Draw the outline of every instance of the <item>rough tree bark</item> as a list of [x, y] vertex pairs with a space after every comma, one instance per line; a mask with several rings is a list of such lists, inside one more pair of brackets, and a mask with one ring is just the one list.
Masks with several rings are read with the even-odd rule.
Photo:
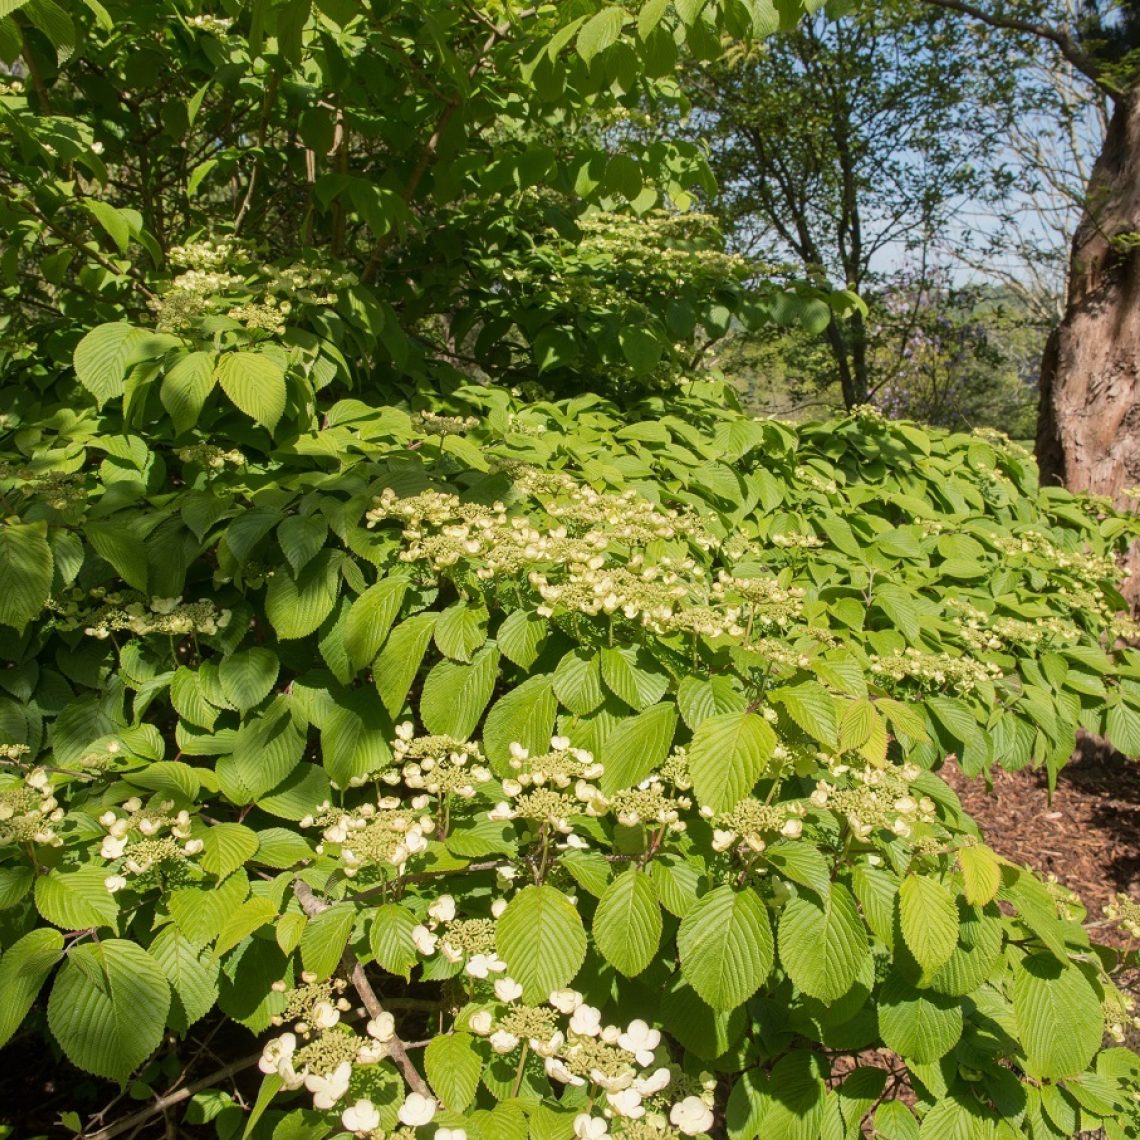
[[[1072, 244], [1067, 303], [1063, 320], [1050, 337], [1042, 360], [1037, 446], [1042, 482], [1110, 497], [1120, 506], [1128, 505], [1121, 492], [1140, 483], [1140, 91], [1117, 97], [1103, 147], [1091, 176], [1083, 215]], [[1140, 553], [1134, 548], [1128, 561], [1132, 576], [1127, 593], [1134, 604], [1140, 599]]]

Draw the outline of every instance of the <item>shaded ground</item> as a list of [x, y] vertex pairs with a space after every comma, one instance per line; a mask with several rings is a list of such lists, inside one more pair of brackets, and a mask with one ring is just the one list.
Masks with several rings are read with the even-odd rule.
[[999, 853], [1044, 875], [1053, 875], [1082, 899], [1097, 941], [1123, 947], [1129, 939], [1112, 924], [1103, 924], [1103, 909], [1120, 892], [1140, 901], [1140, 764], [1085, 739], [1077, 754], [1060, 775], [1050, 804], [1044, 771], [994, 772], [992, 791], [987, 789], [983, 780], [966, 778], [956, 767], [949, 766], [940, 773], [960, 796], [966, 809], [982, 827], [988, 843]]

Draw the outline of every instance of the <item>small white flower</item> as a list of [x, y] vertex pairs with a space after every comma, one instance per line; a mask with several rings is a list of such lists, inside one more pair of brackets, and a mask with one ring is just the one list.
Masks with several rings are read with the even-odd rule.
[[468, 1021], [468, 1026], [472, 1032], [480, 1036], [488, 1036], [491, 1032], [494, 1023], [494, 1019], [490, 1010], [483, 1009], [472, 1014]]
[[426, 957], [435, 953], [439, 937], [433, 933], [424, 925], [416, 925], [411, 932], [411, 938], [419, 953]]
[[494, 822], [504, 822], [512, 820], [515, 816], [515, 812], [506, 801], [500, 801], [488, 814], [488, 818]]
[[669, 1068], [660, 1067], [646, 1078], [635, 1080], [633, 1086], [643, 1097], [649, 1097], [661, 1091], [668, 1086], [671, 1080], [671, 1074]]
[[467, 1134], [464, 1128], [439, 1128], [435, 1134], [434, 1140], [467, 1140]]
[[480, 979], [487, 979], [491, 968], [489, 956], [484, 954], [475, 954], [466, 962], [465, 971], [470, 976]]
[[508, 976], [495, 980], [494, 991], [499, 1000], [508, 1003], [516, 1001], [522, 996], [523, 986]]
[[387, 1011], [383, 1011], [377, 1016], [369, 1020], [366, 1025], [366, 1031], [368, 1035], [381, 1042], [390, 1041], [395, 1035], [395, 1023], [393, 1015]]
[[109, 893], [113, 894], [125, 888], [128, 884], [128, 880], [123, 876], [117, 874], [108, 876], [104, 881], [104, 887]]
[[456, 904], [454, 898], [450, 895], [446, 894], [441, 896], [428, 907], [428, 914], [438, 922], [450, 923], [456, 916]]
[[258, 1063], [259, 1070], [266, 1074], [271, 1074], [277, 1071], [279, 1063], [284, 1059], [291, 1058], [296, 1049], [297, 1038], [293, 1033], [286, 1033], [270, 1040], [263, 1049], [263, 1053]]
[[594, 1037], [598, 1036], [601, 1030], [601, 1013], [597, 1008], [583, 1004], [576, 1008], [569, 1024], [570, 1029], [579, 1035]]
[[505, 1054], [512, 1053], [519, 1043], [519, 1037], [504, 1030], [500, 1029], [491, 1034], [489, 1040], [492, 1048], [496, 1053]]
[[601, 1140], [609, 1135], [607, 1120], [600, 1118], [595, 1118], [586, 1113], [582, 1113], [575, 1117], [573, 1128], [576, 1140]]
[[570, 748], [570, 741], [568, 737], [562, 736], [553, 736], [550, 741], [551, 749], [555, 751], [564, 751]]
[[635, 1056], [640, 1066], [646, 1067], [653, 1062], [655, 1049], [660, 1045], [661, 1036], [660, 1031], [650, 1028], [646, 1022], [640, 1019], [631, 1021], [626, 1032], [620, 1035], [616, 1043]]
[[323, 1075], [310, 1073], [306, 1075], [304, 1083], [307, 1090], [313, 1094], [314, 1109], [325, 1110], [332, 1108], [348, 1089], [352, 1073], [351, 1061], [343, 1061], [332, 1074]]
[[360, 1099], [342, 1113], [341, 1120], [344, 1127], [350, 1132], [359, 1133], [370, 1132], [379, 1128], [381, 1119], [380, 1114], [369, 1099]]
[[737, 837], [736, 833], [730, 830], [718, 829], [714, 829], [712, 841], [711, 845], [715, 851], [720, 852], [728, 850], [736, 841]]
[[320, 1001], [312, 1008], [312, 1023], [314, 1027], [320, 1030], [330, 1029], [340, 1021], [340, 1013], [330, 1001]]
[[410, 1127], [416, 1127], [428, 1124], [434, 1117], [439, 1104], [434, 1098], [426, 1097], [419, 1093], [413, 1092], [408, 1095], [397, 1114], [400, 1122]]
[[798, 819], [788, 819], [781, 828], [781, 834], [788, 838], [798, 838], [802, 835], [803, 829], [802, 821]]
[[204, 841], [200, 839], [190, 839], [183, 845], [183, 852], [188, 856], [193, 856], [201, 853], [204, 849]]
[[703, 1100], [695, 1096], [690, 1096], [672, 1106], [669, 1117], [670, 1121], [683, 1135], [694, 1136], [707, 1133], [714, 1123], [714, 1116]]
[[545, 1071], [550, 1078], [564, 1084], [581, 1087], [585, 1084], [584, 1079], [571, 1072], [561, 1058], [549, 1057], [544, 1062]]
[[549, 1003], [560, 1012], [566, 1015], [573, 1014], [582, 1003], [582, 995], [573, 989], [554, 990], [549, 996]]
[[517, 760], [526, 760], [529, 756], [529, 750], [517, 742], [512, 742], [509, 746], [509, 750], [511, 757]]
[[496, 919], [502, 916], [506, 909], [508, 904], [506, 900], [501, 898], [496, 900], [492, 903], [491, 910], [492, 917]]
[[633, 1119], [637, 1119], [645, 1115], [645, 1109], [641, 1103], [642, 1097], [633, 1087], [614, 1093], [610, 1093], [607, 1098], [609, 1106], [617, 1115]]
[[126, 838], [119, 838], [109, 835], [103, 838], [100, 854], [104, 859], [111, 860], [121, 857], [127, 844]]

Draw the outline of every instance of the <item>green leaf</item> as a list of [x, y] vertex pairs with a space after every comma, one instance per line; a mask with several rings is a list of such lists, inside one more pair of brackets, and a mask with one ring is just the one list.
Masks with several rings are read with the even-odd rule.
[[593, 921], [594, 941], [602, 955], [621, 973], [629, 978], [642, 973], [654, 959], [662, 935], [663, 922], [655, 888], [646, 874], [634, 866], [610, 882], [600, 900]]
[[204, 870], [220, 879], [224, 879], [234, 870], [242, 866], [254, 856], [258, 848], [257, 834], [249, 828], [239, 823], [218, 823], [207, 829], [202, 835], [204, 847], [200, 861]]
[[160, 965], [135, 943], [113, 939], [73, 946], [56, 979], [48, 1004], [48, 1025], [69, 1060], [84, 1071], [122, 1082], [160, 1045], [171, 1000], [170, 987]]
[[957, 853], [959, 866], [962, 872], [964, 883], [964, 894], [967, 902], [976, 906], [983, 906], [995, 897], [1001, 885], [1001, 867], [998, 858], [990, 848], [982, 844], [974, 845], [960, 848]]
[[695, 792], [700, 803], [718, 812], [728, 811], [751, 791], [757, 780], [763, 773], [777, 743], [775, 733], [763, 718], [755, 714], [743, 712], [712, 716], [699, 724], [688, 748], [688, 759]]
[[0, 593], [0, 624], [14, 627], [19, 631], [40, 614], [50, 594], [53, 572], [53, 555], [47, 540], [47, 527], [43, 522], [26, 523], [9, 522], [5, 525], [0, 522], [0, 578], [4, 583], [4, 589]]
[[614, 6], [605, 8], [598, 12], [583, 25], [578, 33], [576, 46], [579, 56], [588, 63], [600, 52], [613, 45], [619, 40], [627, 15], [623, 8]]
[[290, 829], [279, 827], [272, 827], [257, 831], [258, 847], [255, 858], [257, 862], [278, 869], [288, 869], [313, 858], [313, 852], [308, 842], [298, 833]]
[[219, 970], [217, 964], [172, 923], [160, 930], [148, 948], [148, 952], [158, 963], [170, 984], [174, 998], [170, 1013], [170, 1026], [182, 1033], [207, 1014], [217, 1001]]
[[285, 640], [305, 637], [317, 630], [334, 607], [339, 589], [339, 561], [333, 558], [333, 551], [325, 550], [311, 561], [295, 579], [283, 566], [276, 570], [270, 579], [265, 601], [265, 611], [279, 638]]
[[177, 889], [169, 897], [169, 910], [177, 927], [196, 948], [204, 947], [214, 938], [226, 917], [244, 901], [249, 892], [249, 883], [243, 874], [236, 874], [220, 883]]
[[215, 385], [215, 354], [207, 351], [195, 351], [180, 357], [164, 376], [160, 389], [160, 401], [172, 420], [176, 433], [186, 432], [197, 423], [204, 405]]
[[701, 897], [686, 913], [678, 929], [677, 944], [682, 976], [714, 1010], [729, 1011], [744, 1003], [764, 982], [770, 974], [774, 959], [774, 942], [766, 908], [754, 891], [747, 889], [738, 892], [726, 884]]
[[328, 524], [325, 519], [317, 515], [293, 515], [281, 521], [276, 530], [277, 540], [295, 576], [321, 551], [325, 544], [328, 534]]
[[594, 651], [580, 647], [566, 654], [555, 669], [552, 681], [553, 691], [563, 706], [576, 715], [582, 716], [587, 715], [599, 707], [606, 698], [601, 682], [600, 658]]
[[392, 730], [381, 704], [368, 689], [356, 689], [342, 695], [323, 723], [321, 733], [323, 765], [335, 787], [348, 787], [354, 778], [363, 777], [385, 768], [391, 762], [391, 750], [388, 742]]
[[[619, 333], [619, 343], [624, 357], [631, 366], [636, 376], [648, 376], [657, 366], [663, 353], [664, 345], [661, 339], [642, 325], [635, 324], [623, 327]], [[640, 169], [627, 156], [616, 155], [607, 166], [607, 189], [614, 193], [620, 193], [628, 199], [636, 196], [640, 191]], [[627, 169], [623, 178], [619, 160], [624, 158], [633, 165], [636, 178], [636, 190]]]
[[100, 407], [109, 400], [122, 395], [125, 389], [125, 380], [128, 369], [141, 358], [140, 351], [152, 337], [144, 330], [135, 328], [125, 323], [109, 323], [96, 326], [81, 339], [74, 352], [73, 362], [78, 380], [96, 399]]
[[794, 722], [811, 737], [828, 748], [834, 749], [838, 747], [838, 722], [834, 699], [818, 682], [806, 681], [797, 685], [773, 690], [770, 695], [771, 701], [782, 704]]
[[603, 649], [600, 654], [602, 678], [609, 689], [622, 700], [636, 710], [644, 709], [660, 700], [668, 686], [668, 678], [643, 648], [624, 646]]
[[793, 897], [784, 907], [779, 924], [779, 952], [782, 965], [796, 986], [806, 994], [828, 1003], [834, 1002], [848, 992], [855, 983], [868, 953], [867, 937], [850, 892], [841, 884], [833, 882], [828, 901], [822, 905], [804, 896]]
[[1049, 954], [1039, 953], [1024, 959], [1014, 972], [1013, 1007], [1019, 1036], [1027, 1057], [1027, 1072], [1033, 1078], [1054, 1080], [1077, 1076], [1085, 1071], [1101, 1044], [1104, 1034], [1104, 1015], [1097, 994], [1083, 972], [1074, 965], [1064, 966]]
[[218, 710], [209, 703], [204, 695], [197, 671], [183, 666], [178, 668], [171, 679], [170, 690], [170, 699], [175, 710], [183, 720], [208, 730], [213, 728], [218, 716]]
[[248, 899], [238, 907], [227, 912], [218, 930], [213, 951], [213, 958], [217, 959], [236, 946], [253, 933], [276, 919], [278, 914], [278, 907], [271, 899], [264, 897], [254, 897]]
[[727, 676], [715, 676], [707, 680], [693, 676], [687, 676], [680, 681], [677, 692], [677, 704], [683, 719], [690, 730], [694, 730], [707, 719], [718, 715], [744, 711], [748, 704], [747, 697], [736, 687], [732, 678]]
[[463, 662], [470, 662], [474, 653], [487, 639], [486, 629], [487, 611], [481, 606], [470, 605], [464, 602], [457, 602], [440, 613], [434, 627], [434, 640], [441, 653], [445, 656]]
[[300, 948], [304, 968], [316, 974], [318, 980], [326, 980], [337, 968], [348, 942], [356, 915], [355, 907], [348, 903], [338, 903], [310, 918], [301, 937]]
[[603, 792], [608, 795], [621, 789], [634, 787], [661, 765], [670, 750], [677, 723], [676, 707], [671, 702], [663, 702], [621, 722], [604, 741], [599, 758], [605, 769], [599, 783]]
[[0, 992], [3, 996], [0, 1006], [0, 1047], [6, 1044], [19, 1027], [36, 999], [43, 984], [63, 954], [64, 938], [56, 929], [40, 928], [31, 931], [19, 939], [6, 950], [0, 960]]
[[[363, 593], [353, 602], [348, 615], [344, 636], [344, 646], [350, 661], [356, 669], [363, 668], [375, 659], [390, 630], [403, 602], [408, 586], [408, 579], [397, 575], [382, 579]], [[389, 707], [389, 711], [393, 716], [400, 710]]]
[[424, 1051], [424, 1065], [430, 1085], [446, 1110], [458, 1113], [464, 1112], [474, 1100], [483, 1068], [483, 1061], [470, 1034], [463, 1032], [435, 1036]]
[[915, 988], [895, 973], [885, 983], [879, 995], [877, 1006], [879, 1031], [884, 1043], [906, 1059], [923, 1064], [934, 1062], [952, 1049], [962, 1035], [963, 1023], [962, 1005], [958, 998]]
[[216, 379], [230, 400], [246, 415], [272, 432], [283, 415], [286, 404], [286, 383], [284, 370], [267, 355], [256, 351], [234, 351], [223, 354], [218, 360], [215, 370]]
[[520, 609], [512, 612], [506, 617], [497, 630], [496, 641], [504, 656], [522, 668], [528, 669], [535, 663], [548, 632], [547, 620], [534, 612]]
[[115, 897], [106, 890], [105, 880], [113, 871], [108, 865], [89, 865], [70, 871], [54, 870], [36, 880], [34, 895], [37, 909], [46, 921], [65, 930], [107, 927], [115, 928], [118, 919], [119, 907]]
[[426, 728], [433, 734], [450, 736], [458, 740], [466, 740], [475, 729], [494, 690], [498, 676], [499, 650], [495, 645], [488, 645], [478, 652], [472, 663], [465, 664], [447, 660], [438, 663], [426, 676], [420, 706], [420, 716]]
[[496, 772], [505, 776], [509, 771], [510, 743], [519, 742], [533, 754], [540, 754], [548, 750], [558, 707], [552, 689], [550, 675], [536, 675], [529, 678], [494, 704], [487, 716], [483, 732], [484, 752]]
[[534, 1004], [545, 1002], [552, 991], [565, 987], [574, 978], [585, 958], [587, 940], [579, 913], [560, 890], [553, 887], [532, 885], [524, 888], [511, 901], [497, 922], [496, 941], [498, 953], [507, 964], [509, 974], [524, 987], [524, 1001]]
[[900, 922], [903, 938], [915, 959], [927, 974], [933, 973], [950, 957], [958, 943], [958, 911], [953, 897], [941, 883], [927, 875], [909, 875], [902, 883], [899, 894]]
[[783, 876], [812, 890], [825, 902], [829, 898], [831, 886], [830, 867], [828, 861], [819, 849], [804, 840], [800, 839], [792, 841], [779, 840], [769, 845], [763, 853], [764, 858]]
[[278, 697], [264, 713], [247, 722], [237, 733], [231, 754], [219, 759], [216, 769], [223, 792], [235, 803], [244, 804], [256, 800], [282, 783], [298, 765], [303, 757], [306, 738], [294, 725], [287, 697]]
[[271, 650], [264, 648], [253, 648], [237, 652], [223, 659], [218, 665], [218, 673], [223, 692], [231, 705], [242, 713], [257, 706], [268, 695], [277, 679], [279, 667], [277, 655]]
[[111, 565], [127, 584], [145, 593], [148, 588], [149, 569], [146, 549], [135, 530], [127, 523], [116, 520], [87, 522], [85, 536], [98, 555]]
[[419, 956], [411, 934], [417, 923], [415, 916], [405, 908], [395, 903], [388, 903], [379, 907], [375, 912], [370, 932], [370, 948], [377, 963], [388, 972], [409, 980], [411, 969], [419, 963]]
[[373, 679], [384, 706], [393, 718], [398, 716], [430, 642], [437, 614], [430, 612], [415, 615], [405, 620], [393, 630], [373, 666]]

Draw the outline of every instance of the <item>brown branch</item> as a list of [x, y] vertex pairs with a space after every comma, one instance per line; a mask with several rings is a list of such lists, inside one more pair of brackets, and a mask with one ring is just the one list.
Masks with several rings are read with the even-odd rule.
[[[384, 1012], [384, 1008], [367, 978], [364, 967], [352, 952], [346, 949], [344, 961], [349, 970], [351, 980], [370, 1018], [376, 1019]], [[408, 1085], [415, 1091], [426, 1097], [431, 1097], [431, 1090], [417, 1070], [408, 1055], [404, 1042], [396, 1035], [387, 1042], [389, 1056], [401, 1071]], [[306, 915], [311, 918], [330, 908], [332, 904], [317, 897], [309, 885], [300, 880], [295, 880], [293, 886], [294, 893]]]
[[188, 1099], [197, 1093], [256, 1064], [262, 1055], [260, 1051], [231, 1063], [190, 1085], [185, 1086], [157, 1099], [143, 1109], [93, 1133], [84, 1133], [84, 1140], [107, 1140], [139, 1127], [155, 1116], [162, 1114], [172, 1107]]
[[1075, 39], [1067, 31], [1032, 21], [989, 12], [965, 0], [925, 0], [929, 5], [968, 16], [991, 27], [1019, 32], [1047, 40], [1055, 45], [1070, 64], [1108, 94], [1120, 94], [1101, 80], [1102, 69], [1093, 56], [1083, 50]]

